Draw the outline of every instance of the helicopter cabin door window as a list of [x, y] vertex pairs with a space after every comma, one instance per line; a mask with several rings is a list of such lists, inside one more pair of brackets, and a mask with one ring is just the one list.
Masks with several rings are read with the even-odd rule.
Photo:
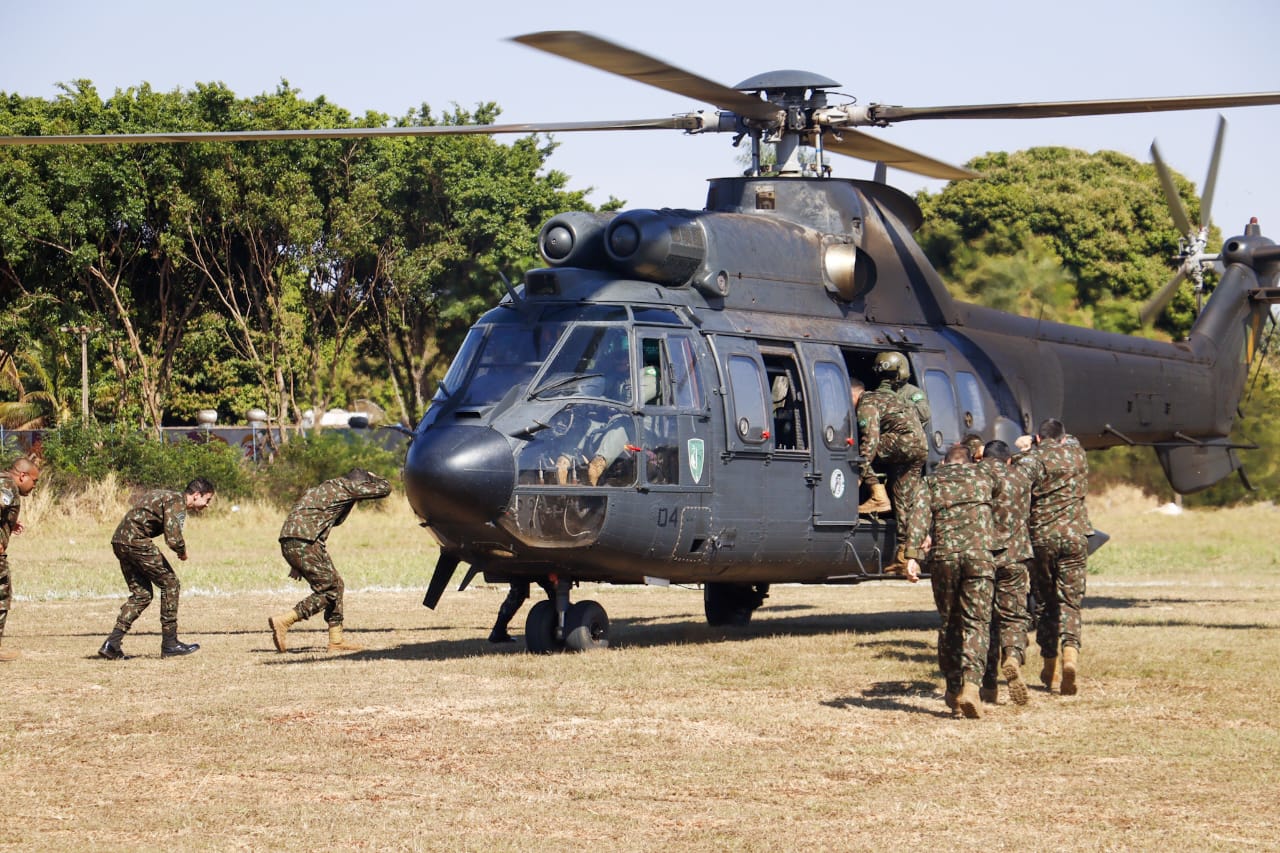
[[728, 361], [733, 410], [733, 431], [741, 442], [762, 446], [770, 436], [765, 398], [763, 376], [758, 363], [746, 355], [735, 354], [730, 356]]
[[725, 418], [725, 452], [763, 453], [771, 450], [772, 422], [769, 390], [758, 344], [752, 340], [727, 336], [714, 336], [709, 338], [719, 366]]
[[956, 390], [959, 402], [961, 422], [966, 433], [970, 432], [982, 434], [986, 428], [986, 418], [980, 384], [974, 374], [964, 371], [956, 371]]
[[945, 371], [937, 369], [927, 369], [924, 376], [925, 390], [932, 412], [930, 442], [934, 449], [940, 453], [959, 441], [962, 437], [955, 395], [950, 378]]
[[804, 397], [799, 368], [794, 356], [786, 352], [761, 349], [770, 391], [771, 429], [775, 451], [806, 451], [808, 447], [807, 428], [804, 405]]

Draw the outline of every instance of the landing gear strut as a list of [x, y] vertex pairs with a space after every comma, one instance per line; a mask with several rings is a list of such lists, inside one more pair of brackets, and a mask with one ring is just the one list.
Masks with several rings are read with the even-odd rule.
[[555, 601], [541, 600], [531, 608], [526, 620], [525, 635], [527, 648], [530, 653], [545, 654], [566, 650], [583, 651], [608, 648], [609, 620], [603, 607], [595, 601], [586, 600], [571, 604], [569, 600], [570, 580], [553, 578], [556, 585]]

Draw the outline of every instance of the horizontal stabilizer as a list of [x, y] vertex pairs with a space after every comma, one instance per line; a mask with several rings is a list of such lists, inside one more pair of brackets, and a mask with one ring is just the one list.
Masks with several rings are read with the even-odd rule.
[[1224, 438], [1222, 443], [1210, 443], [1167, 445], [1157, 445], [1155, 449], [1164, 472], [1174, 490], [1180, 494], [1188, 494], [1203, 490], [1221, 481], [1241, 467], [1234, 450], [1240, 445], [1228, 444]]

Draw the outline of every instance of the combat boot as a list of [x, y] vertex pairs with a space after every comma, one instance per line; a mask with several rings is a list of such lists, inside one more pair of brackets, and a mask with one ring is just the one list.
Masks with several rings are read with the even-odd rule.
[[957, 693], [947, 688], [944, 693], [944, 702], [948, 708], [953, 712], [958, 712], [959, 708], [958, 702]]
[[1004, 650], [1001, 668], [1001, 672], [1007, 683], [1010, 699], [1015, 705], [1026, 705], [1029, 697], [1026, 682], [1022, 679], [1021, 664], [1014, 650], [1010, 648]]
[[1062, 650], [1062, 676], [1060, 690], [1062, 696], [1076, 695], [1077, 691], [1078, 648], [1073, 646], [1064, 646]]
[[287, 651], [287, 644], [286, 635], [288, 628], [300, 620], [294, 609], [290, 609], [279, 614], [269, 617], [268, 624], [273, 636], [273, 642], [277, 651], [282, 653]]
[[984, 686], [979, 689], [979, 698], [984, 703], [996, 705], [998, 702], [998, 687], [988, 687]]
[[495, 625], [488, 638], [489, 643], [497, 644], [512, 643], [516, 642], [515, 638], [509, 634], [505, 625]]
[[1054, 680], [1057, 661], [1057, 657], [1044, 657], [1042, 667], [1040, 674], [1040, 679], [1046, 688], [1051, 690]]
[[118, 660], [123, 659], [125, 655], [122, 649], [122, 643], [124, 636], [124, 632], [119, 630], [113, 630], [97, 652], [98, 656], [104, 659], [111, 660]]
[[200, 648], [199, 644], [193, 643], [192, 644], [182, 643], [177, 637], [175, 628], [171, 631], [165, 631], [162, 636], [161, 657], [184, 656], [196, 652]]
[[20, 657], [20, 653], [16, 651], [0, 648], [0, 662], [10, 662], [16, 660]]
[[982, 717], [983, 713], [978, 686], [970, 682], [965, 682], [957, 698], [957, 702], [959, 709], [965, 718], [978, 719]]
[[363, 651], [364, 647], [352, 644], [346, 643], [343, 637], [343, 627], [340, 623], [335, 625], [330, 625], [328, 629], [329, 635], [328, 652], [348, 652]]
[[877, 514], [888, 513], [893, 509], [884, 484], [878, 482], [871, 485], [871, 496], [867, 501], [859, 505], [858, 514]]

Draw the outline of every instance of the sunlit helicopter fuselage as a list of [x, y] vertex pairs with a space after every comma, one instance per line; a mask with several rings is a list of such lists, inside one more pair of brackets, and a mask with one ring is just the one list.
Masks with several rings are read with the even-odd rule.
[[[934, 412], [928, 431], [933, 459], [968, 432], [1011, 442], [1046, 417], [1060, 417], [1087, 448], [1130, 442], [1156, 445], [1175, 486], [1184, 492], [1207, 486], [1237, 468], [1228, 436], [1265, 306], [1248, 300], [1262, 277], [1276, 278], [1275, 246], [1258, 235], [1237, 238], [1242, 262], [1231, 263], [1188, 343], [1171, 344], [1026, 319], [954, 301], [911, 236], [921, 214], [909, 197], [881, 183], [815, 178], [726, 178], [712, 181], [706, 211], [629, 211], [615, 216], [567, 213], [542, 229], [542, 254], [553, 266], [528, 273], [521, 290], [482, 317], [469, 334], [410, 447], [404, 474], [411, 504], [440, 541], [445, 570], [464, 560], [491, 578], [550, 575], [571, 580], [759, 585], [782, 582], [848, 582], [881, 576], [895, 545], [891, 520], [858, 514], [857, 434], [849, 397], [850, 377], [872, 384], [871, 359], [886, 348], [905, 352]], [[609, 389], [610, 357], [620, 360], [623, 376]]]

